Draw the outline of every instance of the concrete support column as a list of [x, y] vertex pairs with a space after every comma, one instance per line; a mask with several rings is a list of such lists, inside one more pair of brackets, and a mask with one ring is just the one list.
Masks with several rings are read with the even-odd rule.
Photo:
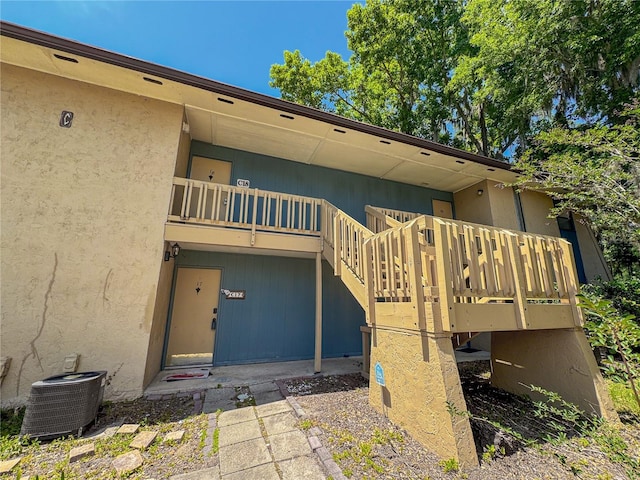
[[315, 335], [314, 373], [319, 373], [321, 370], [322, 346], [322, 254], [319, 252], [316, 253], [316, 296]]
[[569, 329], [512, 331], [506, 332], [493, 332], [491, 344], [492, 384], [498, 388], [514, 393], [528, 395], [535, 399], [540, 399], [525, 385], [534, 385], [559, 394], [564, 400], [576, 404], [587, 413], [594, 413], [614, 422], [618, 421], [618, 417], [598, 368], [595, 359], [582, 328]]
[[[436, 335], [418, 331], [403, 331], [373, 325], [372, 334], [376, 340], [371, 347], [370, 388], [370, 404], [398, 425], [407, 430], [415, 440], [443, 458], [456, 458], [462, 466], [471, 467], [478, 465], [475, 445], [468, 417], [448, 413], [448, 402], [464, 413], [467, 409], [462, 390], [450, 335]], [[375, 367], [377, 362], [383, 368], [385, 386], [377, 385]]]

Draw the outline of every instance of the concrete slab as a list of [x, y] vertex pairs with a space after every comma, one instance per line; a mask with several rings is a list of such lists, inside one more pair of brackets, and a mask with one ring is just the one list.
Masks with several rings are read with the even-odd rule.
[[486, 351], [480, 350], [473, 352], [464, 352], [456, 350], [455, 352], [455, 358], [457, 363], [482, 360], [491, 360], [491, 353]]
[[185, 432], [185, 430], [179, 430], [177, 431], [173, 431], [166, 434], [163, 439], [163, 442], [170, 442], [177, 443], [181, 442], [184, 436]]
[[292, 408], [287, 400], [283, 400], [275, 402], [257, 406], [256, 409], [258, 417], [264, 417], [281, 413], [292, 411]]
[[[220, 383], [223, 387], [245, 385], [261, 384], [268, 380], [273, 380], [307, 376], [312, 376], [314, 372], [314, 360], [302, 360], [293, 362], [282, 362], [216, 367], [211, 368], [211, 375], [204, 379], [195, 379], [176, 382], [167, 382], [162, 380], [169, 372], [165, 371], [159, 372], [144, 393], [144, 395], [163, 394], [215, 389]], [[322, 375], [336, 375], [360, 372], [362, 363], [362, 356], [357, 357], [322, 359]], [[181, 369], [174, 369], [170, 373], [180, 373]]]
[[311, 456], [302, 456], [282, 461], [278, 463], [282, 474], [282, 480], [297, 480], [301, 479], [310, 480], [325, 480], [326, 477], [322, 468], [314, 456], [310, 455]]
[[294, 431], [298, 429], [297, 425], [298, 421], [297, 417], [291, 412], [285, 412], [262, 418], [267, 434], [270, 436], [290, 431]]
[[256, 395], [257, 394], [268, 392], [279, 391], [279, 389], [275, 382], [271, 381], [267, 382], [258, 383], [253, 385], [249, 385], [250, 390], [252, 394]]
[[143, 463], [143, 458], [138, 450], [134, 450], [118, 456], [112, 461], [112, 465], [116, 470], [118, 474], [122, 476], [122, 475], [130, 472], [140, 467]]
[[217, 480], [221, 479], [219, 469], [216, 465], [216, 467], [209, 468], [202, 470], [186, 473], [176, 475], [169, 477], [169, 480]]
[[264, 439], [259, 438], [220, 448], [219, 452], [220, 468], [220, 472], [223, 477], [228, 474], [251, 468], [271, 462], [271, 458]]
[[22, 459], [22, 457], [12, 459], [3, 461], [0, 462], [0, 474], [2, 474], [10, 472], [15, 466], [19, 464]]
[[305, 434], [298, 430], [275, 435], [269, 437], [269, 439], [274, 458], [277, 462], [295, 457], [307, 455], [311, 454], [312, 452]]
[[262, 405], [270, 403], [276, 402], [284, 398], [279, 391], [270, 391], [254, 394], [254, 398], [257, 405]]
[[215, 412], [219, 409], [224, 411], [233, 410], [236, 408], [235, 403], [235, 389], [230, 387], [224, 388], [214, 388], [206, 391], [203, 406], [203, 413], [211, 413]]
[[[281, 480], [273, 463], [269, 463], [223, 476], [223, 480]], [[296, 480], [299, 480], [305, 477], [300, 477]]]
[[228, 426], [233, 424], [245, 422], [256, 419], [256, 416], [253, 407], [246, 407], [235, 410], [228, 411], [221, 413], [216, 424], [220, 427]]
[[219, 433], [219, 446], [221, 447], [230, 445], [257, 438], [262, 438], [259, 423], [256, 419], [245, 422], [237, 423], [220, 428]]

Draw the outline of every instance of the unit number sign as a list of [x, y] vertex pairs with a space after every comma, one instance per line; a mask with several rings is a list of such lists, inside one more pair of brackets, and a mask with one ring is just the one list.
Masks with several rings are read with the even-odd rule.
[[224, 294], [226, 299], [235, 300], [244, 300], [246, 296], [246, 291], [244, 290], [234, 290], [222, 289], [220, 293]]

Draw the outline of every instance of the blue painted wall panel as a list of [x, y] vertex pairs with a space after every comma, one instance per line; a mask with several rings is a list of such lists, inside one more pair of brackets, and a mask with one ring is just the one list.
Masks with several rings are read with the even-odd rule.
[[[179, 265], [223, 267], [222, 288], [247, 290], [247, 298], [243, 301], [220, 300], [220, 319], [216, 340], [215, 363], [219, 365], [312, 358], [314, 353], [315, 289], [315, 260], [189, 251], [182, 251], [177, 260]], [[368, 204], [407, 211], [432, 213], [432, 198], [453, 202], [452, 193], [438, 191], [280, 159], [193, 141], [191, 155], [207, 157], [232, 162], [232, 185], [239, 178], [248, 179], [255, 188], [327, 199], [361, 223], [365, 223], [364, 206]], [[361, 334], [358, 327], [365, 324], [364, 312], [327, 263], [323, 261], [323, 357], [330, 357], [361, 354]]]
[[454, 203], [452, 193], [434, 190], [321, 167], [313, 166], [271, 157], [193, 141], [191, 147], [191, 154], [232, 162], [232, 185], [239, 178], [250, 180], [252, 188], [302, 195], [326, 199], [359, 221], [364, 224], [365, 220], [364, 206], [368, 204], [383, 207], [428, 214], [432, 214], [432, 198]]
[[[228, 300], [221, 296], [219, 307], [219, 317], [214, 358], [215, 365], [221, 365], [292, 360], [314, 358], [315, 308], [315, 261], [306, 259], [232, 254], [196, 251], [182, 251], [177, 259], [177, 265], [222, 267], [222, 288], [233, 290], [246, 290], [246, 300]], [[364, 324], [364, 313], [339, 280], [333, 276], [329, 264], [323, 262], [323, 324], [323, 357], [361, 354], [359, 325]]]

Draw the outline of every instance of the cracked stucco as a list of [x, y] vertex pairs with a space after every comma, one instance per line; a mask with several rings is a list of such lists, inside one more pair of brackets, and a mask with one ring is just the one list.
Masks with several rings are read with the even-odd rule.
[[[180, 135], [183, 107], [2, 64], [1, 105], [1, 224], [1, 354], [15, 359], [0, 389], [2, 405], [24, 403], [33, 382], [61, 372], [65, 354], [80, 353], [80, 371], [107, 370], [113, 379], [104, 395], [109, 399], [130, 398], [141, 395], [151, 319], [163, 254], [163, 232]], [[61, 128], [58, 124], [62, 109], [75, 112], [72, 128]]]

